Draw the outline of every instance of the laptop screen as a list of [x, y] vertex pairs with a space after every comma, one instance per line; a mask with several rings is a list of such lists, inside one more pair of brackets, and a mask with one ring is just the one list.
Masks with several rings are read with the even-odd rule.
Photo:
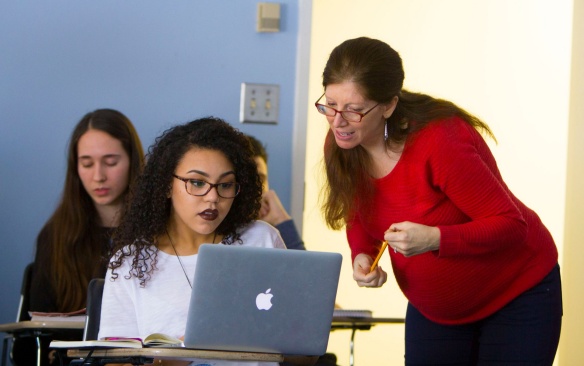
[[185, 346], [189, 348], [305, 355], [320, 355], [325, 353], [328, 342], [342, 258], [339, 253], [263, 248], [229, 245], [208, 245], [200, 246], [185, 334]]

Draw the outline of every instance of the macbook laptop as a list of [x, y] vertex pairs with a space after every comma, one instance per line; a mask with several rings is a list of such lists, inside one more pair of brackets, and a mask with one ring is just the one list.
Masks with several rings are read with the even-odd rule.
[[275, 353], [290, 355], [323, 355], [326, 351], [331, 325], [342, 259], [340, 253], [249, 247], [233, 245], [216, 245], [204, 244], [199, 250], [184, 340], [185, 347], [201, 349]]

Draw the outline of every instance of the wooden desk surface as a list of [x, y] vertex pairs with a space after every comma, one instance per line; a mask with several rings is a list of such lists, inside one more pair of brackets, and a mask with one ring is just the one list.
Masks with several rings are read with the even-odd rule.
[[[0, 324], [0, 332], [9, 333], [13, 333], [21, 331], [32, 330], [68, 329], [84, 329], [85, 323], [81, 321], [22, 321], [12, 323]], [[373, 317], [369, 318], [339, 317], [333, 317], [331, 329], [351, 328], [357, 326], [371, 326], [376, 324], [399, 323], [404, 323], [404, 318], [377, 318]]]
[[[95, 349], [91, 356], [98, 357], [149, 357], [161, 359], [190, 360], [201, 358], [206, 359], [236, 360], [243, 361], [288, 362], [298, 365], [312, 365], [317, 361], [318, 356], [309, 356], [285, 355], [269, 353], [240, 352], [228, 351], [200, 350], [181, 348], [143, 348], [139, 349], [123, 348], [114, 349]], [[0, 324], [0, 332], [11, 333], [17, 333], [29, 331], [44, 331], [69, 329], [74, 330], [84, 330], [85, 322], [63, 321], [23, 321], [4, 324]], [[377, 324], [395, 324], [404, 323], [404, 318], [369, 318], [335, 317], [332, 322], [331, 330], [340, 329], [361, 329], [366, 330]], [[85, 358], [91, 350], [82, 349], [71, 349], [66, 352], [69, 358]]]
[[[98, 358], [137, 357], [150, 357], [158, 359], [165, 359], [182, 360], [187, 361], [197, 359], [218, 359], [223, 360], [246, 361], [279, 362], [291, 362], [298, 365], [312, 365], [317, 361], [318, 356], [288, 356], [279, 354], [267, 353], [225, 351], [207, 350], [203, 350], [183, 348], [152, 348], [126, 348], [104, 349], [95, 349], [91, 356]], [[90, 350], [84, 349], [68, 349], [67, 356], [73, 358], [84, 358], [89, 354]]]
[[0, 324], [0, 332], [11, 333], [16, 333], [25, 331], [38, 330], [46, 330], [57, 329], [59, 330], [64, 329], [83, 330], [85, 326], [85, 322], [81, 321], [22, 321], [12, 323]]

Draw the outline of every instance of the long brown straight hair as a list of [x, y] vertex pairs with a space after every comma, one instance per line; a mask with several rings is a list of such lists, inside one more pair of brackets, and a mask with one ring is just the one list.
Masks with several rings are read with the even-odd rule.
[[[70, 138], [68, 150], [67, 171], [61, 201], [41, 232], [45, 232], [51, 249], [50, 262], [51, 273], [49, 280], [57, 302], [58, 311], [67, 312], [84, 308], [86, 304], [87, 285], [92, 278], [105, 276], [99, 271], [105, 267], [104, 261], [108, 261], [109, 248], [103, 248], [102, 230], [99, 225], [98, 214], [93, 201], [82, 185], [78, 172], [78, 141], [90, 129], [100, 130], [119, 140], [130, 159], [129, 184], [133, 183], [141, 171], [145, 159], [141, 143], [133, 124], [124, 114], [112, 109], [99, 109], [85, 115], [77, 124]], [[123, 195], [128, 196], [129, 186]]]
[[[324, 69], [322, 86], [326, 89], [328, 85], [351, 81], [358, 85], [365, 98], [380, 103], [388, 103], [398, 96], [398, 103], [392, 115], [386, 120], [388, 135], [386, 142], [389, 149], [393, 144], [404, 142], [410, 134], [423, 128], [433, 120], [457, 116], [494, 139], [492, 132], [484, 122], [449, 101], [435, 98], [425, 94], [415, 93], [402, 89], [405, 76], [400, 55], [387, 44], [379, 40], [362, 37], [345, 41], [333, 49]], [[327, 225], [333, 229], [340, 229], [347, 224], [353, 212], [368, 209], [372, 202], [375, 192], [373, 180], [370, 174], [372, 164], [371, 158], [365, 149], [360, 146], [350, 149], [341, 149], [336, 143], [330, 129], [326, 137], [324, 147], [324, 166], [327, 182], [322, 190], [322, 211]]]

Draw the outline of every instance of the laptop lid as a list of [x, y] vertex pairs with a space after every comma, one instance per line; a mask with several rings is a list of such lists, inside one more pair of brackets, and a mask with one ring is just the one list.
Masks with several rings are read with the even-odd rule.
[[251, 247], [232, 245], [202, 245], [199, 250], [184, 340], [185, 346], [191, 348], [236, 351], [278, 353], [292, 355], [321, 355], [326, 352], [331, 326], [342, 256], [338, 253]]

